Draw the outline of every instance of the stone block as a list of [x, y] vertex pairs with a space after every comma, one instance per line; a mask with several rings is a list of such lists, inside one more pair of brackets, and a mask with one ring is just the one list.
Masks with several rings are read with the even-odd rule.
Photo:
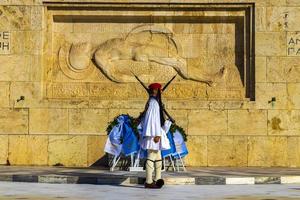
[[29, 80], [32, 81], [42, 81], [43, 79], [43, 71], [42, 60], [42, 56], [38, 55], [32, 55], [30, 58], [30, 75]]
[[[10, 27], [8, 28], [11, 30], [29, 30], [30, 28], [30, 16], [31, 8], [28, 6], [13, 6], [12, 2], [11, 1], [9, 6], [1, 6], [0, 9], [3, 14], [4, 17], [5, 15], [5, 18], [1, 18], [4, 20], [0, 24], [2, 23], [6, 23], [10, 25], [6, 28]], [[1, 28], [1, 24], [0, 26]]]
[[231, 135], [267, 135], [267, 111], [265, 110], [228, 110], [228, 134]]
[[20, 135], [10, 135], [9, 138], [9, 160], [10, 164], [15, 165], [47, 165], [48, 163], [48, 136], [44, 136]]
[[256, 7], [255, 14], [256, 12], [255, 21], [255, 28], [257, 32], [267, 31], [266, 30], [267, 23], [266, 14], [266, 7]]
[[248, 138], [248, 165], [249, 167], [253, 166], [268, 167], [286, 167], [287, 165], [287, 153], [289, 146], [288, 148], [287, 141], [287, 137], [262, 137], [264, 136], [258, 137], [252, 137], [252, 136]]
[[256, 57], [255, 60], [255, 77], [256, 81], [254, 82], [266, 82], [267, 72], [267, 61], [266, 57]]
[[270, 57], [268, 58], [267, 59], [267, 78], [268, 82], [300, 82], [300, 70], [299, 72], [300, 66], [300, 57]]
[[[117, 116], [123, 114], [128, 114], [133, 117], [135, 118], [138, 117], [141, 112], [143, 112], [144, 109], [137, 109], [131, 108], [133, 109], [109, 109], [108, 121], [110, 122], [111, 121]], [[145, 103], [146, 105], [146, 102]]]
[[[270, 7], [277, 6], [275, 7], [280, 6], [285, 6], [286, 4], [286, 0], [255, 0], [256, 7], [257, 6]], [[248, 2], [252, 2], [254, 1], [250, 1]], [[244, 2], [243, 0], [242, 2]]]
[[299, 109], [300, 107], [300, 84], [298, 83], [290, 83], [288, 84], [287, 85], [287, 91], [288, 97], [289, 109]]
[[24, 37], [24, 53], [37, 55], [42, 54], [43, 42], [43, 38], [42, 31], [25, 31], [24, 33], [23, 31]]
[[[170, 115], [175, 121], [177, 125], [181, 126], [186, 132], [187, 134], [188, 126], [188, 115], [189, 111], [187, 110], [177, 110], [167, 109], [167, 111]], [[168, 117], [165, 118], [168, 119]]]
[[185, 58], [195, 58], [207, 53], [207, 43], [208, 39], [207, 35], [193, 34], [178, 34], [174, 36], [174, 40], [179, 42], [179, 44], [181, 44], [182, 51], [182, 55], [181, 56]]
[[[255, 103], [256, 101], [255, 107], [259, 109], [286, 109], [288, 105], [288, 100], [287, 85], [283, 83], [257, 83], [256, 86], [256, 98]], [[275, 98], [273, 102], [272, 98]]]
[[3, 165], [7, 163], [8, 155], [8, 135], [0, 135], [0, 165]]
[[9, 4], [14, 5], [19, 5], [17, 6], [24, 5], [30, 6], [28, 5], [34, 5], [42, 0], [9, 0], [12, 2]]
[[106, 143], [107, 137], [108, 136], [88, 136], [87, 141], [87, 166], [100, 165], [105, 165], [107, 164], [105, 158], [104, 159], [105, 154], [104, 149]]
[[48, 148], [49, 156], [49, 161], [48, 163], [50, 166], [62, 164], [64, 166], [70, 166], [87, 167], [87, 140], [88, 136], [71, 136], [61, 135], [59, 136], [49, 136], [49, 144]]
[[208, 109], [209, 107], [209, 101], [201, 100], [188, 100], [190, 101], [182, 100], [170, 100], [168, 101], [167, 101], [166, 105], [168, 109]]
[[247, 137], [239, 136], [208, 136], [208, 141], [207, 145], [208, 151], [207, 155], [208, 159], [208, 166], [237, 166], [241, 167], [243, 166], [247, 166]]
[[102, 108], [122, 109], [136, 109], [143, 110], [147, 101], [147, 98], [144, 98], [144, 100], [106, 100], [102, 100], [92, 99], [90, 98], [89, 104], [89, 108]]
[[35, 30], [38, 31], [42, 30], [45, 26], [43, 23], [44, 21], [44, 16], [43, 18], [44, 12], [44, 7], [42, 6], [32, 6], [31, 9], [31, 30]]
[[9, 5], [10, 4], [10, 0], [4, 0], [0, 2], [0, 5]]
[[28, 134], [28, 109], [15, 109], [4, 108], [0, 109], [0, 134]]
[[255, 46], [257, 56], [285, 56], [286, 54], [286, 34], [281, 32], [259, 32], [257, 33], [256, 34], [256, 48]]
[[48, 136], [28, 135], [28, 164], [31, 165], [48, 165]]
[[66, 109], [37, 109], [33, 108], [29, 110], [29, 134], [67, 134], [68, 132], [68, 110]]
[[193, 110], [189, 113], [188, 118], [188, 134], [191, 135], [223, 135], [227, 133], [227, 111], [222, 111], [202, 110]]
[[288, 145], [287, 154], [288, 152], [288, 164], [287, 162], [288, 167], [299, 167], [300, 165], [300, 138], [298, 137], [294, 137], [290, 136], [292, 137], [288, 137], [287, 141]]
[[300, 111], [298, 110], [269, 110], [268, 113], [268, 134], [271, 135], [295, 135], [299, 136], [300, 134]]
[[286, 5], [289, 6], [300, 6], [300, 2], [297, 0], [286, 0]]
[[188, 136], [187, 141], [187, 147], [189, 152], [188, 156], [185, 157], [185, 162], [186, 166], [207, 166], [207, 136]]
[[300, 8], [298, 7], [271, 7], [267, 8], [267, 29], [270, 31], [298, 31], [300, 27], [298, 20], [300, 16]]
[[[37, 107], [41, 107], [45, 106], [46, 102], [43, 98], [43, 90], [42, 86], [40, 82], [12, 82], [10, 88], [10, 104], [15, 106], [13, 107], [32, 107], [30, 108]], [[18, 101], [16, 100], [20, 99], [20, 96], [24, 96], [25, 98], [24, 100]]]
[[105, 132], [108, 122], [108, 110], [106, 109], [69, 109], [69, 133], [74, 134], [97, 134], [106, 135], [106, 130]]
[[238, 185], [242, 184], [251, 185], [255, 184], [255, 178], [253, 177], [226, 177], [226, 185]]
[[0, 107], [9, 107], [9, 82], [0, 82]]
[[[231, 55], [234, 55], [235, 50], [237, 50], [235, 44], [235, 34], [209, 34], [207, 37], [207, 49], [208, 55], [213, 56], [211, 55], [216, 55], [224, 57], [224, 59]], [[193, 45], [195, 45], [194, 42]]]
[[281, 184], [299, 184], [300, 182], [300, 176], [281, 176]]
[[30, 73], [31, 56], [27, 55], [5, 55], [7, 56], [2, 56], [0, 57], [2, 66], [0, 70], [0, 80], [3, 81], [29, 81]]

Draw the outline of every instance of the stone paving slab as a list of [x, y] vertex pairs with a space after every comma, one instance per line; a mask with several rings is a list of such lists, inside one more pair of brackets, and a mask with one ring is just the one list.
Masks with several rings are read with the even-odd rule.
[[[112, 172], [104, 168], [77, 168], [55, 167], [39, 167], [17, 166], [0, 166], [0, 181], [19, 182], [55, 183], [80, 184], [121, 185], [136, 184], [143, 184], [145, 180], [145, 172], [116, 171]], [[283, 184], [300, 183], [300, 168], [250, 168], [208, 167], [204, 168], [189, 168], [184, 172], [175, 172], [171, 171], [163, 172], [163, 176], [166, 184], [169, 185], [216, 185], [239, 184]]]

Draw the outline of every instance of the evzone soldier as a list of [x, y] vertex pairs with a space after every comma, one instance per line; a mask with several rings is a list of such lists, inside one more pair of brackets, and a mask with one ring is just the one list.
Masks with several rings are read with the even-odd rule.
[[[164, 181], [161, 178], [161, 171], [162, 165], [161, 150], [170, 148], [169, 141], [163, 128], [165, 124], [164, 109], [161, 99], [161, 85], [158, 83], [153, 83], [148, 86], [149, 98], [146, 104], [144, 112], [142, 112], [139, 118], [141, 120], [142, 130], [141, 148], [147, 150], [146, 169], [146, 177], [145, 188], [160, 188], [164, 185]], [[154, 170], [155, 172], [154, 180], [152, 177]], [[166, 121], [169, 122], [171, 125], [171, 121]]]

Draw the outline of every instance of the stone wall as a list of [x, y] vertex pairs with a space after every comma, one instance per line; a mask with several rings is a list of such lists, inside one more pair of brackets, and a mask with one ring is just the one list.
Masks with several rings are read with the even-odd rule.
[[[188, 146], [190, 154], [186, 157], [186, 165], [191, 166], [275, 166], [300, 167], [300, 82], [300, 23], [300, 0], [238, 0], [234, 1], [204, 0], [188, 0], [192, 3], [210, 3], [215, 6], [221, 3], [255, 3], [254, 39], [255, 63], [250, 70], [255, 70], [255, 75], [248, 80], [246, 64], [250, 58], [244, 57], [245, 52], [251, 48], [241, 42], [250, 38], [249, 34], [241, 30], [240, 17], [245, 17], [247, 13], [240, 10], [231, 9], [224, 11], [182, 12], [159, 10], [154, 12], [133, 10], [127, 12], [111, 9], [106, 10], [107, 19], [97, 18], [99, 11], [86, 9], [77, 10], [52, 9], [50, 5], [40, 0], [1, 0], [0, 7], [0, 164], [23, 165], [40, 165], [89, 166], [103, 158], [104, 154], [103, 150], [106, 139], [106, 126], [117, 114], [126, 113], [136, 116], [143, 110], [147, 97], [140, 85], [124, 70], [113, 67], [120, 66], [128, 67], [148, 83], [155, 80], [165, 83], [176, 73], [176, 69], [182, 70], [183, 76], [178, 76], [165, 94], [164, 101], [169, 112], [188, 134]], [[148, 20], [148, 24], [162, 24], [166, 29], [158, 31], [161, 35], [156, 35], [152, 46], [167, 45], [159, 49], [161, 54], [168, 54], [168, 58], [177, 58], [167, 62], [167, 68], [164, 60], [159, 60], [155, 63], [148, 61], [146, 68], [143, 58], [113, 60], [100, 67], [97, 61], [84, 66], [86, 53], [77, 61], [78, 49], [85, 51], [91, 44], [91, 49], [95, 50], [97, 46], [110, 39], [122, 38], [122, 43], [116, 43], [120, 48], [123, 44], [127, 49], [133, 39], [142, 37], [141, 41], [148, 38], [138, 32], [132, 33], [133, 28]], [[166, 30], [170, 30], [175, 43], [181, 46], [176, 48], [161, 36]], [[138, 16], [140, 21], [128, 23], [121, 25], [120, 16]], [[61, 6], [74, 7], [76, 0], [50, 0], [46, 2], [61, 2]], [[74, 49], [75, 55], [73, 63], [71, 45], [75, 42], [89, 44]], [[187, 21], [166, 21], [172, 16], [186, 16]], [[98, 68], [109, 66], [113, 71], [106, 76]], [[251, 81], [255, 86], [248, 96], [246, 89]], [[146, 2], [147, 0], [119, 1], [121, 3]], [[85, 18], [68, 18], [74, 13]], [[164, 1], [162, 3], [180, 3], [180, 0]], [[202, 17], [200, 22], [190, 21], [196, 17]], [[179, 61], [188, 64], [177, 67]], [[210, 15], [217, 21], [208, 21]], [[117, 83], [109, 78], [118, 80], [123, 83]], [[227, 75], [222, 74], [225, 66]], [[100, 2], [100, 0], [90, 0], [89, 2]], [[191, 77], [199, 81], [187, 80]], [[204, 81], [212, 81], [210, 86]], [[99, 59], [103, 61], [102, 52]], [[111, 16], [119, 16], [115, 20]], [[75, 68], [70, 70], [70, 64]], [[95, 15], [97, 20], [93, 21]]]

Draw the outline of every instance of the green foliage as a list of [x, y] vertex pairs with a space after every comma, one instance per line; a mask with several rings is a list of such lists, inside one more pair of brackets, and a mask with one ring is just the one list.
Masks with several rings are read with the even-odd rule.
[[118, 125], [118, 123], [117, 118], [121, 115], [117, 116], [116, 116], [113, 121], [112, 121], [108, 123], [108, 128], [107, 126], [106, 130], [108, 136], [114, 126]]
[[185, 142], [187, 141], [187, 136], [184, 129], [176, 124], [174, 123], [173, 123], [170, 128], [170, 131], [173, 135], [177, 129], [181, 134]]

